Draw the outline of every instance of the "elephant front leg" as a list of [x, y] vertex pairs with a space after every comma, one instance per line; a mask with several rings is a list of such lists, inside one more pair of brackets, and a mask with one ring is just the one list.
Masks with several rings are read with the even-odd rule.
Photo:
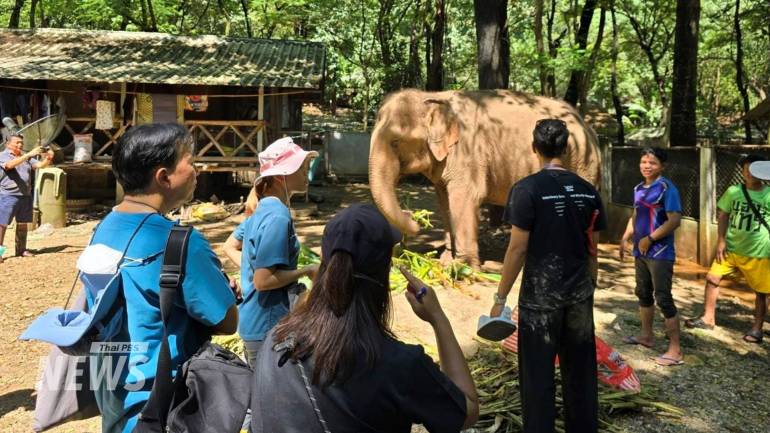
[[439, 216], [442, 222], [444, 230], [444, 241], [445, 249], [440, 257], [440, 261], [443, 265], [447, 265], [454, 259], [453, 252], [455, 248], [453, 245], [452, 226], [450, 217], [448, 193], [445, 185], [437, 184], [435, 186], [437, 195]]
[[479, 206], [479, 202], [469, 195], [467, 185], [462, 185], [462, 188], [452, 189], [448, 189], [449, 211], [453, 236], [455, 258], [467, 263], [475, 268], [479, 267], [480, 263], [478, 245], [478, 230], [479, 220], [478, 216]]

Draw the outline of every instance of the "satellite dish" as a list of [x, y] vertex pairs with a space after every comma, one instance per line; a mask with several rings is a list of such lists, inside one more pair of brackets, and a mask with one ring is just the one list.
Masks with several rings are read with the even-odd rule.
[[27, 152], [38, 146], [49, 147], [56, 152], [61, 148], [52, 141], [59, 135], [65, 125], [66, 117], [63, 113], [58, 113], [37, 120], [24, 126], [17, 132], [23, 136], [23, 150]]

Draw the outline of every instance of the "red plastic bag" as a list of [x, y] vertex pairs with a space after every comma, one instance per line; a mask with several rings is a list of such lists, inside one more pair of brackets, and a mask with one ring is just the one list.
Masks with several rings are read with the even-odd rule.
[[[640, 381], [630, 365], [628, 365], [618, 351], [614, 349], [599, 337], [595, 337], [596, 346], [597, 372], [598, 380], [607, 385], [614, 388], [634, 392], [640, 392], [641, 388]], [[518, 351], [518, 330], [503, 341], [502, 346], [505, 350], [515, 353]], [[518, 309], [514, 310], [512, 320], [518, 323]], [[559, 365], [559, 360], [557, 355], [555, 365]]]

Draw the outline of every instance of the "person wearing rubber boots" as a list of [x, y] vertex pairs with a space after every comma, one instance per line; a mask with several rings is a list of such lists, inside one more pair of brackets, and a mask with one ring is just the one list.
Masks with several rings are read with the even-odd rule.
[[33, 208], [32, 189], [34, 170], [45, 167], [51, 164], [54, 155], [52, 151], [43, 152], [42, 148], [38, 147], [26, 153], [22, 152], [23, 144], [22, 136], [18, 134], [11, 134], [5, 144], [5, 148], [0, 154], [0, 204], [0, 263], [2, 263], [5, 251], [4, 240], [7, 227], [15, 218], [16, 222], [15, 243], [15, 255], [25, 257], [34, 255], [26, 248], [27, 240], [28, 224], [32, 222]]
[[596, 255], [592, 232], [605, 229], [606, 219], [601, 198], [593, 186], [563, 166], [569, 133], [564, 122], [556, 119], [545, 119], [538, 122], [534, 131], [533, 149], [541, 162], [542, 170], [519, 181], [510, 191], [504, 218], [511, 226], [511, 236], [504, 260], [502, 276], [489, 317], [500, 317], [511, 289], [523, 267], [523, 277], [519, 296], [518, 349], [520, 386], [523, 414], [523, 431], [527, 433], [553, 433], [555, 428], [555, 357], [559, 356], [564, 400], [566, 432], [596, 432], [598, 428], [598, 396], [596, 352], [593, 316], [593, 295], [597, 276]]

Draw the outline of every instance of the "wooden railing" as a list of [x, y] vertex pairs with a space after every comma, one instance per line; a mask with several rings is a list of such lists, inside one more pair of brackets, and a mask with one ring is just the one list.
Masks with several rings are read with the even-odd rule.
[[[191, 120], [184, 123], [194, 140], [196, 161], [238, 162], [247, 161], [256, 161], [257, 155], [261, 150], [257, 144], [257, 136], [260, 132], [265, 130], [266, 122], [245, 120], [240, 121]], [[224, 142], [225, 137], [229, 139], [229, 143]]]
[[[183, 123], [193, 137], [195, 160], [199, 162], [216, 162], [254, 165], [257, 160], [257, 156], [261, 149], [257, 142], [259, 132], [267, 133], [267, 125], [266, 121], [204, 120], [188, 120]], [[74, 117], [67, 118], [64, 127], [71, 135], [93, 133], [93, 159], [98, 160], [110, 160], [111, 148], [124, 133], [130, 128], [131, 124], [123, 125], [120, 120], [116, 120], [113, 129], [107, 130], [95, 129], [95, 117]]]
[[[113, 128], [109, 130], [94, 129], [96, 119], [93, 117], [74, 117], [67, 118], [64, 127], [73, 137], [77, 134], [85, 134], [90, 133], [94, 134], [92, 142], [95, 150], [93, 154], [94, 159], [111, 159], [106, 154], [109, 149], [125, 132], [131, 125], [130, 121], [124, 126], [121, 120], [117, 119], [114, 120]], [[102, 145], [96, 134], [99, 133], [105, 138]], [[75, 128], [71, 123], [84, 124]], [[67, 145], [72, 145], [72, 141]]]

